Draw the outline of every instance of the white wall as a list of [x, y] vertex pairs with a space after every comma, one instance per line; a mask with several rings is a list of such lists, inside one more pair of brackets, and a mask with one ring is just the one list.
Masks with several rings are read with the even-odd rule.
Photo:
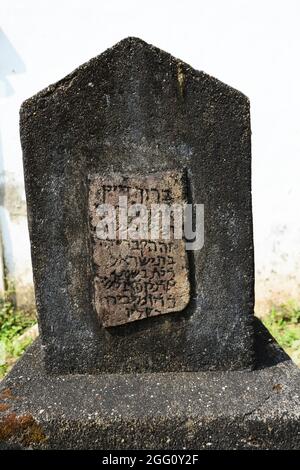
[[299, 178], [300, 170], [300, 88], [299, 84], [300, 66], [299, 56], [300, 44], [300, 30], [299, 26], [300, 2], [296, 0], [187, 0], [153, 0], [149, 2], [140, 0], [1, 0], [0, 9], [0, 133], [0, 173], [5, 182], [0, 219], [7, 267], [12, 276], [25, 285], [30, 284], [30, 263], [28, 238], [25, 226], [21, 152], [19, 143], [18, 112], [21, 102], [52, 82], [61, 78], [76, 67], [126, 36], [137, 36], [173, 54], [198, 69], [203, 70], [247, 94], [252, 102], [253, 159], [253, 194], [257, 287], [257, 301], [272, 297], [276, 300], [291, 297], [300, 297], [300, 223], [299, 212], [300, 190]]

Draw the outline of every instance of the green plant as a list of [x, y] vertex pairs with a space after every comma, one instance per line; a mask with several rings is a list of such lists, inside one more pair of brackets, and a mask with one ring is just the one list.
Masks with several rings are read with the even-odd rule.
[[292, 358], [300, 367], [300, 306], [291, 300], [290, 302], [272, 308], [268, 315], [261, 319], [264, 324], [280, 345]]
[[7, 294], [4, 298], [0, 298], [0, 377], [6, 374], [17, 358], [21, 355], [32, 340], [29, 336], [22, 339], [22, 335], [27, 329], [33, 325], [36, 321], [33, 315], [29, 315], [15, 308], [9, 296]]

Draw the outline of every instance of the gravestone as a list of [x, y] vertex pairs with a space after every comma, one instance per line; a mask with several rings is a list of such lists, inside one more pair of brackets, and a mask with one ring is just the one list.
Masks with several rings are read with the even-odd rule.
[[[41, 339], [33, 345], [5, 380], [0, 389], [0, 447], [9, 448], [283, 448], [299, 446], [299, 371], [274, 342], [253, 315], [254, 293], [251, 187], [251, 158], [249, 101], [243, 94], [138, 39], [127, 38], [27, 101], [21, 107], [21, 136], [36, 299]], [[187, 220], [170, 216], [168, 234], [160, 225], [154, 236], [149, 237], [149, 215], [157, 205], [165, 209], [192, 207], [192, 229], [197, 223], [197, 204], [205, 208], [200, 223], [200, 243], [194, 243], [180, 230]], [[127, 211], [138, 210], [130, 220], [131, 238], [124, 218], [125, 202]], [[113, 236], [99, 236], [111, 232]]]
[[[21, 107], [21, 134], [37, 308], [47, 370], [54, 373], [108, 371], [193, 371], [207, 369], [240, 369], [253, 367], [253, 256], [251, 194], [251, 167], [249, 101], [244, 95], [202, 72], [198, 72], [168, 54], [137, 39], [127, 39], [79, 68], [66, 78], [26, 101]], [[152, 190], [150, 202], [164, 202], [163, 197], [171, 191], [176, 201], [204, 205], [204, 247], [184, 253], [184, 244], [176, 239], [177, 246], [172, 253], [175, 286], [165, 295], [161, 289], [166, 288], [166, 275], [161, 277], [162, 281], [157, 299], [150, 304], [150, 296], [133, 296], [132, 275], [126, 290], [110, 277], [114, 267], [107, 264], [112, 257], [121, 259], [114, 243], [99, 244], [91, 234], [98, 220], [97, 205], [106, 201], [94, 194], [105, 185], [114, 189], [106, 194], [114, 200], [130, 186], [129, 202], [142, 202], [134, 192]], [[144, 256], [148, 248], [135, 247], [122, 240], [119, 251], [127, 250], [127, 256]], [[140, 265], [123, 268], [123, 277], [135, 269], [149, 281], [152, 273], [143, 271]], [[158, 251], [151, 254], [158, 261]]]

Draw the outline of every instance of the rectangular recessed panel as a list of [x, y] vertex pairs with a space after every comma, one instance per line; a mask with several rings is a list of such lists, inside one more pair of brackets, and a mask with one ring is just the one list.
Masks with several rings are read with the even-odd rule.
[[[104, 327], [109, 327], [167, 313], [182, 311], [189, 302], [190, 288], [188, 276], [188, 264], [184, 240], [178, 238], [178, 215], [186, 202], [185, 181], [181, 172], [175, 171], [167, 171], [147, 176], [112, 174], [108, 177], [95, 174], [89, 177], [89, 212], [93, 254], [95, 307]], [[162, 221], [171, 223], [162, 228]]]

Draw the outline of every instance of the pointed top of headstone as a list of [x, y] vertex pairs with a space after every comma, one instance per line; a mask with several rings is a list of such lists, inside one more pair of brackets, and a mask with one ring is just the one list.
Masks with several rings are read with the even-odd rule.
[[151, 70], [154, 79], [159, 69], [163, 64], [169, 68], [170, 72], [173, 70], [177, 80], [179, 92], [183, 95], [186, 90], [188, 78], [202, 83], [205, 87], [209, 86], [215, 90], [216, 94], [223, 94], [228, 95], [232, 98], [243, 99], [249, 101], [247, 97], [239, 91], [202, 71], [197, 71], [183, 61], [137, 37], [126, 37], [107, 50], [83, 64], [62, 79], [42, 90], [38, 93], [24, 102], [21, 109], [22, 110], [33, 105], [34, 101], [46, 98], [55, 93], [63, 92], [79, 83], [84, 76], [89, 80], [101, 73], [104, 67], [109, 67], [107, 79], [109, 79], [119, 71], [121, 79], [125, 78], [121, 71], [124, 71], [129, 78], [132, 73], [140, 74], [143, 79], [142, 69], [147, 63]]

